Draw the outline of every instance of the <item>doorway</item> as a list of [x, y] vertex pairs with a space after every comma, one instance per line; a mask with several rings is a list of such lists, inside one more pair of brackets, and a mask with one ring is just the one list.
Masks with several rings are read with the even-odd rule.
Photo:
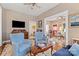
[[[51, 43], [49, 41], [52, 41], [52, 43], [51, 44], [55, 45], [56, 43], [58, 46], [57, 47], [62, 48], [63, 46], [68, 45], [68, 11], [65, 11], [52, 16], [51, 16], [44, 19], [44, 31], [46, 36], [48, 37], [48, 42]], [[60, 46], [59, 46], [60, 45]], [[57, 49], [57, 48], [56, 48]]]

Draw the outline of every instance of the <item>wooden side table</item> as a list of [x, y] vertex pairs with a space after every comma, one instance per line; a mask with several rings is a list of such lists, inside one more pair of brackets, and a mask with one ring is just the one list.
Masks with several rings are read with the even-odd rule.
[[38, 55], [37, 54], [45, 51], [49, 49], [50, 47], [51, 49], [51, 55], [52, 53], [53, 46], [49, 45], [49, 46], [43, 48], [35, 47], [37, 46], [32, 47], [30, 54], [32, 56]]

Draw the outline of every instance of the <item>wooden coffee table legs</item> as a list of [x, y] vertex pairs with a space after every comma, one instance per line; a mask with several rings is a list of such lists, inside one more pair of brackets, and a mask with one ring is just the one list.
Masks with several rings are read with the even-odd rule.
[[53, 46], [51, 45], [46, 46], [48, 47], [40, 48], [34, 46], [34, 48], [33, 46], [30, 52], [30, 55], [33, 56], [37, 55], [39, 53], [46, 51], [51, 48], [51, 54], [52, 56], [52, 52]]

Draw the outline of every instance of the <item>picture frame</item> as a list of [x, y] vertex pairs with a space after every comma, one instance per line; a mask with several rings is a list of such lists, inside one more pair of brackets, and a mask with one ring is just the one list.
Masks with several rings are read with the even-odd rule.
[[79, 15], [73, 15], [75, 16], [70, 16], [71, 22], [70, 21], [70, 26], [79, 26], [79, 20], [78, 22], [79, 16]]
[[38, 28], [42, 28], [42, 20], [39, 20], [38, 23]]

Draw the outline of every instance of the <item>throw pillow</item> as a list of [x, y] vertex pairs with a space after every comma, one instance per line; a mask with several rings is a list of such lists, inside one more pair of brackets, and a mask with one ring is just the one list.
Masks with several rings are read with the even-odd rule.
[[70, 53], [71, 53], [75, 56], [79, 56], [79, 46], [76, 42], [75, 45], [74, 43], [70, 49], [69, 48]]

